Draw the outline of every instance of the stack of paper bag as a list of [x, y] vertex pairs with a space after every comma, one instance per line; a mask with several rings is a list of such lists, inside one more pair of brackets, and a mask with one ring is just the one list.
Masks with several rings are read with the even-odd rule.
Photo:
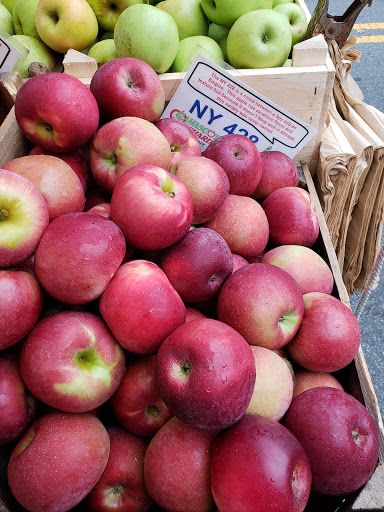
[[326, 128], [323, 132], [318, 164], [316, 171], [317, 186], [324, 213], [346, 287], [349, 293], [354, 293], [357, 289], [362, 290], [380, 248], [384, 217], [384, 114], [363, 101], [360, 91], [350, 76], [351, 63], [358, 60], [361, 53], [351, 48], [356, 38], [351, 38], [341, 51], [333, 40], [329, 43], [330, 53], [336, 69], [335, 83]]

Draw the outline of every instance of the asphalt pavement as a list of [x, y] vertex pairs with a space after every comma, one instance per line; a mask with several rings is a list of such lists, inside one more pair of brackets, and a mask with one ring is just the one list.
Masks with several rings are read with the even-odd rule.
[[[384, 88], [383, 84], [384, 74], [384, 2], [380, 0], [373, 0], [371, 6], [364, 7], [357, 19], [351, 34], [357, 37], [357, 44], [353, 47], [361, 52], [360, 62], [352, 64], [351, 74], [363, 93], [365, 102], [384, 112]], [[384, 417], [384, 273], [384, 267], [381, 272], [378, 286], [371, 292], [359, 319], [362, 336], [362, 346], [379, 404], [382, 417]], [[341, 16], [352, 3], [352, 0], [329, 0], [328, 14]], [[360, 299], [360, 293], [358, 292], [350, 297], [351, 305], [354, 311]], [[317, 0], [306, 0], [306, 4], [312, 15], [317, 4]]]

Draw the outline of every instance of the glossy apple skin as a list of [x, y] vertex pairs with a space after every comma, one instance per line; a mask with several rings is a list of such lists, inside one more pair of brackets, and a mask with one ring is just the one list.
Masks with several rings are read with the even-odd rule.
[[313, 480], [312, 485], [313, 491], [323, 494], [336, 496], [352, 493], [361, 487], [370, 479], [377, 464], [379, 446], [377, 426], [369, 411], [356, 399], [344, 391], [329, 387], [317, 387], [306, 391], [295, 398], [283, 421], [284, 425], [291, 431], [303, 446], [311, 463]]
[[361, 336], [359, 322], [349, 307], [336, 297], [318, 292], [313, 292], [304, 295], [304, 315], [300, 327], [292, 341], [287, 345], [287, 349], [292, 359], [301, 366], [308, 370], [325, 373], [335, 372], [347, 366], [354, 358], [359, 348]]
[[266, 198], [271, 193], [279, 188], [287, 187], [290, 186], [297, 187], [299, 182], [299, 174], [296, 166], [292, 159], [280, 151], [264, 151], [260, 153], [262, 164], [262, 171], [260, 180], [255, 190], [252, 194], [253, 198], [260, 201]]
[[245, 512], [255, 512], [255, 503], [259, 512], [303, 512], [309, 497], [311, 485], [311, 469], [308, 459], [303, 448], [289, 430], [276, 421], [258, 416], [245, 416], [237, 423], [228, 429], [220, 433], [213, 443], [211, 466], [211, 482], [215, 502], [221, 512], [231, 512], [238, 510]]
[[109, 203], [101, 203], [99, 204], [94, 206], [88, 210], [88, 214], [89, 213], [97, 214], [107, 219], [110, 219], [111, 215], [111, 204]]
[[234, 272], [239, 268], [240, 268], [250, 263], [246, 260], [246, 259], [239, 255], [234, 253], [232, 253], [233, 263], [233, 272]]
[[144, 474], [146, 486], [149, 493], [157, 504], [165, 510], [172, 512], [209, 512], [215, 510], [210, 485], [210, 464], [213, 438], [217, 435], [217, 432], [198, 429], [174, 417], [165, 424], [151, 440], [147, 449], [144, 460]]
[[126, 116], [111, 120], [99, 128], [92, 140], [89, 156], [92, 175], [97, 184], [111, 194], [119, 177], [134, 166], [146, 164], [157, 166], [168, 170], [171, 162], [171, 151], [167, 140], [154, 124], [144, 119]]
[[52, 221], [44, 233], [35, 254], [35, 272], [38, 279], [45, 290], [56, 299], [69, 304], [83, 304], [98, 298], [105, 289], [122, 262], [126, 251], [126, 246], [123, 234], [115, 223], [99, 215], [86, 212], [64, 214]]
[[171, 167], [171, 172], [174, 174], [186, 184], [191, 193], [194, 209], [192, 223], [198, 225], [207, 222], [216, 214], [223, 204], [229, 193], [229, 181], [227, 176], [223, 169], [214, 161], [202, 156], [194, 156], [196, 157], [183, 158]]
[[148, 443], [145, 439], [135, 436], [116, 426], [109, 426], [107, 430], [110, 441], [110, 451], [108, 461], [105, 469], [99, 480], [86, 498], [86, 504], [89, 511], [108, 512], [146, 512], [150, 507], [153, 501], [147, 492], [144, 481], [144, 458]]
[[74, 151], [88, 143], [98, 128], [99, 122], [99, 112], [96, 100], [88, 88], [78, 79], [70, 75], [62, 73], [51, 72], [33, 77], [24, 83], [18, 94], [15, 103], [15, 117], [20, 128], [26, 136], [33, 144], [41, 147], [45, 150], [62, 153]]
[[255, 359], [256, 371], [257, 376], [254, 389], [251, 400], [246, 411], [245, 415], [257, 415], [269, 418], [273, 420], [280, 421], [288, 409], [292, 401], [293, 391], [293, 380], [291, 372], [285, 361], [277, 354], [273, 351], [263, 347], [251, 346], [252, 353]]
[[155, 376], [155, 369], [156, 355], [147, 355], [134, 360], [128, 363], [124, 376], [118, 388], [111, 399], [111, 405], [113, 413], [121, 426], [132, 434], [142, 437], [153, 437], [156, 433], [173, 415], [166, 406], [160, 396]]
[[261, 263], [252, 263], [239, 269], [229, 277], [222, 287], [218, 297], [217, 312], [219, 320], [230, 325], [235, 329], [252, 345], [257, 345], [274, 350], [286, 345], [293, 338], [300, 326], [304, 312], [304, 305], [302, 293], [296, 281], [285, 271], [275, 266]]
[[36, 416], [36, 399], [28, 391], [21, 377], [17, 355], [2, 355], [0, 358], [0, 394], [1, 398], [0, 407], [0, 446], [13, 442], [20, 437], [34, 420]]
[[111, 218], [123, 231], [127, 244], [132, 247], [148, 250], [162, 249], [176, 243], [189, 231], [193, 216], [193, 201], [187, 186], [178, 178], [169, 172], [157, 166], [149, 165], [140, 165], [123, 174], [117, 182], [112, 194], [111, 205]]
[[173, 414], [186, 423], [198, 428], [210, 430], [218, 430], [230, 426], [242, 417], [250, 401], [255, 382], [255, 364], [251, 348], [241, 335], [229, 326], [216, 320], [206, 318], [185, 323], [169, 335], [160, 347], [157, 355], [156, 376], [161, 396]]
[[156, 353], [159, 347], [167, 336], [179, 326], [185, 322], [185, 306], [181, 298], [171, 284], [163, 271], [154, 263], [143, 260], [133, 260], [120, 266], [107, 288], [100, 298], [99, 305], [100, 313], [118, 342], [128, 351], [143, 355]]
[[224, 170], [229, 178], [230, 188], [230, 194], [245, 196], [250, 196], [255, 190], [260, 180], [262, 173], [262, 162], [260, 154], [254, 143], [244, 135], [236, 134], [228, 134], [214, 140], [204, 151], [204, 156], [213, 160], [219, 164]]
[[[42, 195], [35, 185], [26, 178], [10, 171], [4, 169], [0, 169], [0, 209], [2, 216], [2, 231], [0, 235], [0, 268], [8, 267], [19, 264], [29, 257], [34, 253], [46, 227], [49, 225], [49, 217], [47, 205]], [[14, 222], [19, 225], [17, 230], [14, 229]]]
[[189, 303], [195, 303], [208, 300], [217, 295], [225, 281], [233, 271], [233, 263], [232, 254], [225, 240], [216, 232], [208, 228], [200, 227], [188, 232], [179, 242], [164, 250], [159, 261], [160, 266], [167, 276], [170, 282], [179, 294], [183, 301]]
[[84, 211], [85, 199], [84, 190], [79, 178], [70, 166], [63, 160], [54, 156], [41, 155], [28, 155], [16, 158], [7, 163], [4, 168], [17, 173], [30, 180], [39, 190], [45, 199], [48, 209], [50, 222], [57, 217], [67, 213]]
[[66, 412], [85, 412], [96, 408], [108, 400], [118, 388], [125, 371], [125, 355], [123, 350], [113, 337], [102, 319], [97, 314], [78, 311], [61, 311], [50, 315], [39, 321], [29, 335], [23, 345], [20, 357], [20, 368], [22, 377], [27, 386], [36, 397], [46, 404]]
[[223, 205], [212, 219], [203, 225], [215, 230], [225, 239], [231, 250], [247, 259], [256, 257], [263, 252], [267, 245], [269, 237], [269, 229], [268, 220], [262, 207], [256, 201], [249, 197], [229, 194]]
[[194, 307], [190, 306], [186, 306], [186, 322], [193, 321], [191, 320], [206, 318], [206, 315], [205, 315], [200, 311]]
[[165, 94], [163, 86], [157, 73], [145, 62], [139, 59], [127, 57], [121, 57], [107, 62], [97, 69], [91, 80], [90, 90], [95, 97], [98, 104], [101, 116], [106, 120], [110, 120], [120, 117], [128, 116], [141, 118], [151, 122], [157, 121], [162, 113], [165, 103]]
[[272, 249], [268, 251], [261, 257], [260, 262], [267, 263], [277, 266], [288, 272], [298, 283], [303, 294], [311, 292], [319, 292], [331, 294], [334, 286], [334, 280], [332, 272], [330, 268], [324, 259], [320, 255], [310, 248], [298, 245], [283, 245]]
[[22, 270], [0, 269], [0, 295], [2, 299], [2, 306], [0, 310], [0, 350], [4, 349], [13, 345], [21, 340], [27, 335], [37, 322], [43, 310], [43, 292], [39, 283], [32, 273]]
[[302, 245], [308, 247], [312, 247], [319, 235], [319, 224], [313, 201], [309, 193], [305, 190], [298, 187], [284, 187], [274, 191], [261, 203], [268, 220], [270, 233], [270, 243], [276, 246], [283, 245]]
[[165, 137], [170, 145], [171, 153], [170, 171], [174, 165], [182, 159], [190, 157], [201, 156], [201, 147], [198, 139], [192, 128], [185, 123], [179, 120], [171, 118], [164, 118], [157, 121], [155, 125]]
[[326, 373], [322, 373], [314, 372], [300, 368], [296, 368], [294, 372], [295, 383], [292, 400], [293, 399], [300, 394], [308, 389], [311, 389], [317, 387], [332, 387], [337, 389], [344, 390], [342, 385], [332, 374]]
[[69, 165], [79, 178], [85, 194], [91, 182], [91, 173], [89, 164], [88, 160], [82, 152], [78, 150], [72, 152], [64, 153], [57, 153], [45, 150], [37, 146], [36, 146], [28, 153], [31, 155], [36, 155], [41, 154], [53, 156], [60, 158]]
[[99, 419], [91, 414], [74, 414], [54, 412], [46, 414], [38, 419], [23, 436], [14, 449], [9, 460], [8, 471], [8, 480], [12, 493], [22, 506], [31, 512], [64, 512], [73, 508], [90, 492], [102, 474], [108, 461], [110, 446], [108, 433]]

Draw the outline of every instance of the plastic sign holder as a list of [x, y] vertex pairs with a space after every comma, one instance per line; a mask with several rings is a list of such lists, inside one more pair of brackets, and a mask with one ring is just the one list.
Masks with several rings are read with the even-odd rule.
[[17, 71], [19, 70], [30, 51], [27, 49], [17, 41], [11, 38], [9, 34], [0, 28], [0, 73], [4, 72]]
[[240, 73], [218, 59], [213, 57], [211, 59], [199, 53], [188, 67], [184, 78], [173, 94], [172, 98], [163, 112], [162, 118], [175, 118], [190, 125], [198, 137], [203, 151], [214, 139], [227, 134], [241, 134], [247, 136], [257, 147], [259, 151], [272, 150], [278, 150], [293, 158], [309, 141], [318, 132], [247, 85], [238, 78]]

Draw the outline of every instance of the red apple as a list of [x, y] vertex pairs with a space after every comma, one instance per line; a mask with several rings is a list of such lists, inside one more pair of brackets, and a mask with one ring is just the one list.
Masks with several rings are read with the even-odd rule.
[[153, 437], [160, 428], [173, 416], [164, 403], [160, 396], [155, 376], [155, 367], [156, 355], [146, 355], [138, 358], [128, 363], [124, 376], [118, 388], [111, 399], [111, 407], [114, 414], [120, 425], [130, 433], [142, 437]]
[[206, 318], [206, 314], [205, 316], [202, 312], [195, 308], [191, 306], [186, 306], [186, 318], [185, 322], [188, 322], [193, 320], [198, 319]]
[[230, 194], [245, 196], [250, 196], [255, 190], [260, 180], [262, 173], [262, 162], [260, 154], [254, 143], [244, 135], [236, 134], [228, 134], [214, 140], [204, 151], [204, 156], [217, 162], [224, 170], [228, 176], [230, 185]]
[[44, 233], [35, 254], [35, 272], [43, 288], [51, 295], [62, 302], [72, 304], [83, 304], [98, 298], [105, 289], [122, 262], [125, 254], [126, 246], [123, 234], [115, 223], [99, 215], [86, 212], [64, 214], [52, 221]]
[[185, 305], [162, 270], [154, 263], [143, 260], [133, 260], [121, 265], [104, 292], [100, 298], [99, 305], [100, 312], [116, 339], [126, 350], [139, 354], [155, 354], [166, 337], [185, 321]]
[[91, 181], [91, 173], [89, 164], [88, 160], [84, 155], [79, 149], [75, 151], [67, 153], [56, 153], [45, 150], [40, 147], [36, 146], [28, 153], [31, 155], [35, 155], [42, 154], [54, 156], [60, 158], [69, 165], [79, 178], [85, 193], [86, 192]]
[[192, 224], [201, 224], [210, 220], [217, 212], [223, 204], [229, 193], [229, 183], [227, 175], [221, 167], [214, 161], [201, 156], [184, 158], [173, 165], [170, 171], [174, 174], [186, 184], [191, 193], [194, 210]]
[[263, 347], [251, 346], [256, 366], [256, 380], [251, 400], [245, 413], [247, 415], [257, 415], [280, 421], [288, 409], [291, 403], [293, 394], [293, 379], [291, 371], [285, 361], [277, 354], [273, 351]]
[[37, 322], [43, 310], [43, 294], [42, 289], [39, 283], [32, 273], [22, 270], [0, 269], [0, 295], [2, 299], [2, 304], [0, 310], [0, 350], [14, 345], [27, 335]]
[[342, 385], [332, 374], [326, 373], [322, 373], [314, 372], [300, 368], [296, 368], [294, 371], [294, 376], [295, 384], [293, 392], [293, 399], [300, 394], [308, 389], [311, 389], [317, 387], [332, 387], [337, 389], [344, 390]]
[[111, 215], [111, 204], [109, 203], [103, 203], [96, 205], [89, 209], [88, 213], [100, 214], [99, 215], [105, 218], [110, 219]]
[[360, 328], [358, 320], [349, 307], [336, 297], [319, 292], [312, 292], [304, 295], [304, 316], [297, 334], [287, 346], [288, 353], [294, 361], [308, 370], [325, 373], [335, 372], [343, 368], [352, 362], [360, 346]]
[[229, 326], [217, 320], [207, 318], [186, 323], [177, 328], [161, 345], [157, 354], [156, 375], [161, 397], [173, 414], [186, 423], [201, 429], [218, 430], [232, 425], [242, 417], [250, 401], [255, 383], [255, 362], [249, 345], [240, 334]]
[[172, 167], [180, 160], [189, 157], [201, 156], [201, 147], [198, 139], [192, 128], [183, 122], [172, 118], [165, 118], [157, 121], [155, 125], [163, 134], [169, 143], [172, 155], [171, 156], [170, 170], [172, 171]]
[[210, 467], [212, 444], [213, 440], [216, 435], [215, 431], [202, 430], [186, 424], [174, 417], [165, 424], [151, 440], [147, 449], [144, 460], [144, 474], [147, 490], [157, 504], [165, 510], [172, 512], [210, 512], [215, 510], [210, 483]]
[[106, 62], [97, 69], [91, 80], [90, 89], [97, 101], [101, 116], [106, 120], [127, 116], [138, 117], [154, 123], [158, 120], [163, 111], [165, 103], [165, 92], [159, 77], [152, 67], [142, 60], [136, 58], [120, 57]]
[[239, 255], [234, 253], [232, 253], [233, 263], [233, 272], [234, 272], [238, 269], [250, 263], [246, 260], [246, 259]]
[[304, 392], [294, 399], [284, 419], [284, 424], [293, 434], [303, 446], [310, 461], [312, 472], [312, 490], [322, 494], [339, 496], [352, 493], [362, 487], [370, 478], [376, 468], [379, 448], [378, 431], [375, 421], [367, 409], [353, 397], [344, 391], [329, 387], [317, 387]]
[[237, 423], [228, 429], [220, 433], [213, 443], [211, 466], [211, 480], [214, 499], [217, 506], [221, 512], [232, 512], [236, 511], [249, 512], [259, 511], [268, 512], [303, 512], [308, 501], [311, 487], [311, 470], [307, 455], [299, 442], [289, 430], [276, 421], [258, 416], [245, 416]]
[[16, 355], [2, 355], [0, 358], [0, 394], [1, 398], [0, 403], [0, 446], [13, 442], [20, 437], [24, 433], [35, 418], [36, 414], [36, 400], [28, 391], [21, 377], [20, 373], [18, 360]]
[[30, 333], [23, 345], [20, 357], [20, 368], [22, 377], [28, 388], [39, 400], [57, 409], [68, 412], [85, 412], [96, 408], [108, 400], [117, 389], [125, 371], [125, 356], [123, 350], [113, 337], [100, 317], [93, 313], [77, 311], [61, 311], [50, 315], [39, 321]]
[[148, 121], [137, 117], [119, 117], [105, 124], [98, 130], [93, 138], [90, 149], [90, 164], [93, 177], [97, 184], [111, 194], [119, 177], [128, 170], [135, 166], [144, 164], [158, 166], [168, 171], [171, 160], [171, 151], [167, 140], [157, 127]]
[[281, 245], [302, 245], [307, 247], [311, 247], [317, 239], [319, 234], [319, 224], [313, 201], [309, 193], [304, 189], [297, 187], [284, 187], [274, 191], [263, 201], [262, 206], [268, 220], [270, 233], [270, 242], [276, 246]]
[[74, 151], [87, 143], [96, 132], [99, 122], [99, 112], [96, 100], [88, 88], [76, 77], [62, 73], [51, 72], [36, 76], [26, 81], [18, 92], [15, 102], [15, 117], [20, 128], [29, 140], [34, 144], [41, 147], [45, 150], [62, 153]]
[[33, 254], [49, 222], [48, 208], [44, 199], [37, 187], [29, 180], [13, 172], [2, 169], [0, 170], [0, 267], [4, 268], [21, 263]]
[[225, 240], [216, 232], [207, 228], [201, 227], [189, 231], [181, 240], [165, 250], [161, 255], [159, 264], [173, 286], [185, 303], [195, 303], [208, 300], [217, 295], [226, 279], [233, 272], [233, 263], [232, 254]]
[[43, 196], [47, 204], [50, 221], [63, 214], [83, 211], [85, 203], [85, 199], [84, 190], [79, 178], [69, 165], [61, 159], [54, 156], [41, 154], [39, 155], [28, 155], [13, 159], [4, 166], [5, 169], [15, 172], [30, 180], [39, 190]]
[[192, 222], [193, 212], [193, 204], [191, 195], [186, 185], [178, 178], [169, 172], [159, 167], [152, 165], [140, 165], [121, 176], [114, 189], [111, 201], [111, 218], [121, 229], [125, 236], [127, 244], [132, 247], [149, 250], [165, 248], [179, 241], [189, 230]]
[[299, 174], [296, 165], [290, 157], [280, 151], [264, 151], [260, 153], [262, 165], [262, 171], [260, 180], [252, 196], [255, 199], [260, 201], [264, 199], [271, 193], [279, 188], [288, 187], [292, 186], [297, 188], [299, 181]]
[[268, 220], [262, 207], [253, 198], [242, 196], [229, 194], [223, 205], [212, 219], [203, 225], [215, 230], [225, 239], [231, 250], [247, 259], [256, 257], [263, 252], [267, 245], [269, 236], [269, 231]]
[[311, 292], [319, 292], [331, 294], [334, 286], [334, 280], [332, 272], [330, 268], [324, 259], [320, 255], [310, 248], [298, 245], [284, 245], [272, 249], [266, 252], [259, 260], [263, 263], [268, 263], [279, 267], [288, 272], [296, 280], [300, 287], [303, 294]]
[[146, 489], [144, 479], [144, 458], [148, 442], [125, 431], [121, 428], [115, 426], [107, 427], [110, 443], [110, 452], [106, 467], [102, 475], [85, 500], [88, 510], [102, 512], [146, 512], [153, 502]]
[[217, 312], [219, 320], [228, 324], [238, 331], [250, 344], [264, 347], [273, 350], [286, 345], [296, 333], [302, 321], [304, 310], [303, 296], [297, 283], [287, 272], [275, 266], [261, 263], [252, 263], [241, 268], [231, 275], [224, 284], [218, 296]]
[[104, 471], [108, 460], [110, 445], [108, 433], [99, 419], [91, 414], [72, 414], [53, 412], [40, 417], [23, 436], [14, 449], [9, 460], [8, 471], [8, 479], [11, 491], [19, 503], [31, 512], [64, 512], [70, 510], [83, 500], [95, 485]]

